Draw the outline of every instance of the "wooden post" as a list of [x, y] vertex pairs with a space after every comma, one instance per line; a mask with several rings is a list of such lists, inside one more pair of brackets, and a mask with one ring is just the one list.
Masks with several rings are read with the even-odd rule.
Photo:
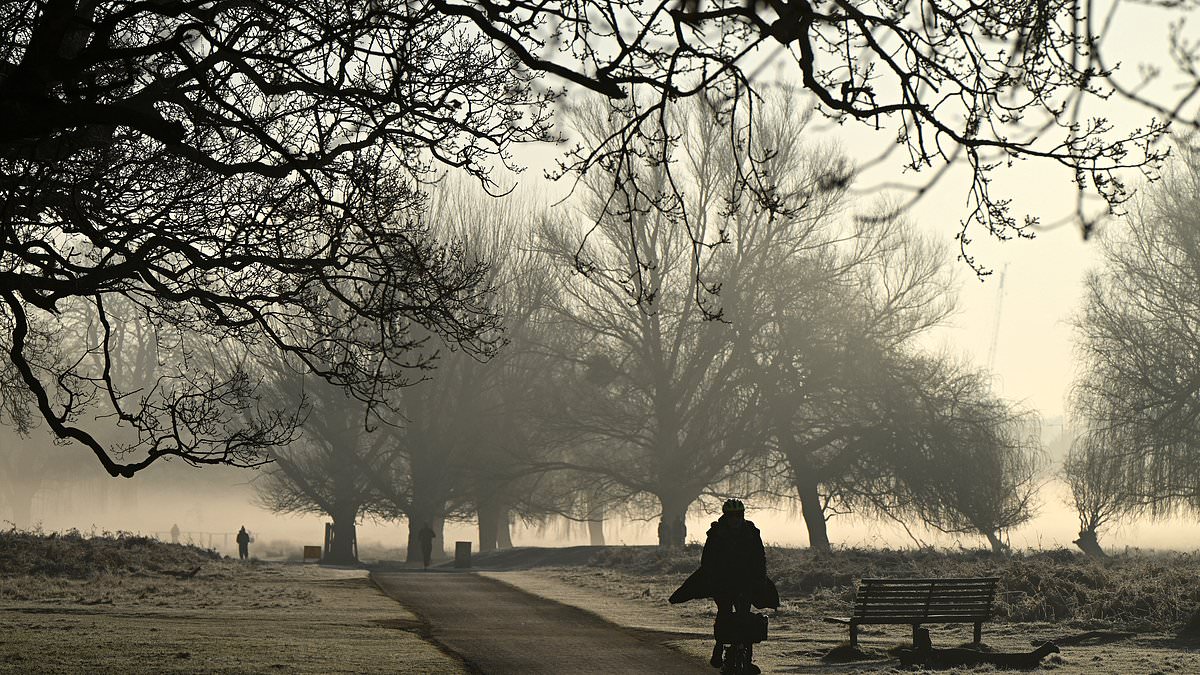
[[851, 647], [857, 647], [858, 643], [858, 627], [856, 623], [852, 620], [849, 625], [850, 625], [850, 643]]
[[456, 544], [454, 564], [454, 568], [471, 568], [471, 541], [457, 541]]
[[981, 642], [981, 632], [982, 622], [976, 622], [974, 625], [974, 644], [979, 645]]
[[913, 647], [916, 648], [918, 641], [918, 633], [920, 628], [920, 624], [912, 624], [912, 639]]

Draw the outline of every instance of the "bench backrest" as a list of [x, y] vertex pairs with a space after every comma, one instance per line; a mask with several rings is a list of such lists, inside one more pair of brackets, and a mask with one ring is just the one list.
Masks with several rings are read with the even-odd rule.
[[979, 578], [897, 579], [864, 579], [860, 581], [853, 608], [853, 619], [871, 621], [904, 623], [909, 619], [919, 619], [923, 622], [968, 622], [983, 621], [990, 618], [997, 577]]

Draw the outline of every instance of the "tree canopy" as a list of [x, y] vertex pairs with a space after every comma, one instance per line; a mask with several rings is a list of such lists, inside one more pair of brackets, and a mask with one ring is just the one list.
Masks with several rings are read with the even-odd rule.
[[[566, 3], [418, 0], [343, 3], [315, 0], [17, 0], [0, 5], [0, 343], [5, 350], [3, 410], [24, 424], [33, 410], [57, 436], [88, 446], [109, 474], [129, 476], [165, 456], [200, 464], [253, 465], [292, 431], [292, 414], [262, 409], [244, 372], [226, 376], [183, 353], [146, 388], [115, 379], [102, 364], [112, 362], [110, 306], [119, 298], [132, 304], [160, 347], [186, 348], [178, 333], [283, 351], [372, 406], [428, 363], [410, 360], [425, 334], [486, 354], [495, 317], [481, 306], [482, 270], [413, 219], [425, 199], [421, 186], [453, 167], [497, 189], [496, 172], [516, 168], [511, 152], [515, 144], [557, 140], [568, 128], [555, 122], [555, 105], [571, 89], [597, 92], [621, 114], [622, 124], [567, 151], [559, 174], [612, 173], [610, 194], [640, 189], [634, 164], [658, 164], [664, 180], [633, 200], [666, 215], [701, 248], [726, 243], [725, 232], [700, 226], [669, 159], [681, 141], [670, 126], [674, 105], [701, 98], [717, 115], [739, 169], [724, 198], [788, 217], [808, 207], [780, 190], [770, 171], [775, 148], [757, 142], [756, 109], [769, 82], [759, 73], [771, 63], [790, 64], [789, 75], [827, 116], [895, 131], [901, 166], [939, 176], [953, 163], [966, 163], [972, 176], [960, 239], [966, 259], [971, 224], [1002, 238], [1026, 233], [1037, 217], [1015, 215], [992, 177], [1015, 159], [1043, 160], [1072, 170], [1079, 193], [1099, 196], [1111, 211], [1128, 198], [1128, 172], [1155, 168], [1163, 153], [1155, 143], [1170, 120], [1194, 124], [1192, 93], [1167, 103], [1118, 85], [1100, 49], [1103, 27], [1091, 3], [981, 3], [820, 0], [584, 0]], [[68, 304], [89, 312], [102, 331], [80, 351], [66, 355], [44, 345]], [[1091, 111], [1114, 88], [1162, 117], [1132, 130], [1119, 128]], [[136, 441], [114, 448], [97, 437], [96, 418], [112, 419], [136, 432]], [[1173, 37], [1181, 73], [1190, 73], [1186, 41]], [[696, 269], [697, 289], [714, 296], [720, 287]]]
[[1200, 155], [1195, 149], [1187, 150], [1162, 183], [1139, 198], [1128, 227], [1105, 234], [1103, 266], [1088, 276], [1084, 308], [1076, 321], [1083, 368], [1073, 391], [1073, 404], [1088, 426], [1088, 453], [1101, 453], [1107, 466], [1122, 478], [1118, 485], [1106, 488], [1126, 510], [1141, 505], [1160, 516], [1180, 508], [1200, 509], [1200, 457], [1197, 452], [1200, 435], [1200, 353], [1196, 352], [1200, 327]]

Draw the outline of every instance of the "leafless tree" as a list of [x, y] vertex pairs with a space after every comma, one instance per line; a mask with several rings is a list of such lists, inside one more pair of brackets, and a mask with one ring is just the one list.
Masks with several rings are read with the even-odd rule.
[[1137, 202], [1128, 229], [1103, 233], [1104, 265], [1088, 277], [1085, 305], [1076, 323], [1084, 369], [1073, 390], [1074, 404], [1100, 440], [1087, 449], [1104, 457], [1103, 466], [1122, 472], [1124, 497], [1146, 506], [1150, 516], [1200, 509], [1200, 458], [1196, 453], [1200, 414], [1196, 396], [1200, 391], [1200, 356], [1197, 352], [1200, 313], [1200, 153], [1188, 148], [1161, 184], [1147, 191]]
[[[1128, 173], [1155, 165], [1164, 153], [1154, 147], [1166, 120], [1195, 125], [1194, 50], [1178, 35], [1173, 36], [1184, 93], [1174, 100], [1148, 101], [1157, 117], [1136, 128], [1118, 129], [1105, 117], [1091, 112], [1114, 88], [1112, 57], [1099, 53], [1104, 37], [1102, 11], [1091, 3], [984, 3], [968, 5], [941, 0], [919, 3], [788, 0], [662, 0], [646, 3], [600, 0], [549, 6], [537, 3], [453, 2], [437, 0], [438, 9], [469, 18], [477, 28], [503, 44], [526, 65], [608, 97], [626, 120], [598, 143], [586, 138], [563, 164], [562, 171], [586, 174], [594, 166], [633, 153], [659, 158], [668, 174], [674, 170], [666, 161], [680, 140], [669, 126], [674, 104], [703, 96], [717, 103], [734, 142], [730, 149], [746, 161], [741, 184], [765, 208], [781, 212], [800, 207], [780, 198], [754, 150], [754, 109], [776, 66], [783, 80], [801, 83], [821, 112], [836, 121], [888, 129], [898, 142], [879, 157], [914, 171], [929, 171], [933, 181], [955, 162], [968, 165], [972, 179], [959, 238], [966, 261], [976, 264], [966, 248], [977, 230], [999, 237], [1028, 236], [1038, 223], [1037, 214], [1021, 217], [996, 187], [995, 176], [1016, 160], [1040, 160], [1075, 171], [1077, 192], [1099, 197], [1106, 211], [1116, 209], [1128, 196]], [[652, 185], [639, 197], [665, 211], [689, 213], [682, 181], [666, 181], [662, 192]], [[617, 161], [623, 173], [613, 185], [635, 183], [637, 171]], [[717, 234], [695, 227], [690, 230], [696, 243], [713, 243]], [[1085, 234], [1097, 215], [1085, 211], [1082, 196], [1079, 211]], [[929, 180], [912, 185], [914, 199], [927, 192]], [[1136, 87], [1118, 90], [1136, 98]]]
[[357, 563], [356, 522], [372, 512], [379, 499], [372, 490], [372, 478], [383, 466], [385, 436], [381, 433], [368, 433], [365, 429], [366, 404], [354, 398], [345, 390], [304, 372], [301, 368], [277, 358], [257, 360], [252, 369], [261, 376], [260, 394], [273, 399], [279, 406], [301, 409], [304, 415], [299, 436], [289, 445], [269, 450], [272, 465], [254, 481], [260, 503], [273, 512], [313, 514], [328, 517], [333, 521], [330, 549], [322, 560], [335, 564]]
[[945, 318], [954, 306], [943, 250], [915, 234], [906, 222], [894, 219], [878, 218], [855, 221], [849, 232], [824, 219], [825, 245], [812, 249], [812, 255], [778, 261], [774, 268], [770, 324], [755, 338], [755, 379], [761, 400], [760, 423], [768, 430], [772, 452], [765, 457], [767, 473], [778, 470], [800, 503], [812, 548], [829, 550], [826, 516], [886, 500], [896, 491], [887, 471], [896, 399], [916, 394], [910, 388], [900, 395], [899, 372], [917, 337]]
[[1006, 531], [1031, 519], [1042, 480], [1044, 458], [1040, 443], [1040, 424], [1035, 415], [997, 397], [991, 390], [988, 374], [959, 366], [943, 358], [927, 358], [914, 363], [914, 376], [922, 381], [909, 424], [901, 426], [897, 446], [901, 453], [892, 464], [900, 480], [898, 512], [910, 514], [933, 528], [950, 533], [985, 535], [995, 554], [1007, 551]]
[[[1002, 238], [1029, 233], [1037, 218], [1016, 215], [990, 179], [1016, 159], [1040, 160], [1073, 170], [1079, 194], [1096, 194], [1111, 211], [1128, 198], [1128, 173], [1153, 169], [1163, 154], [1155, 143], [1168, 120], [1195, 125], [1195, 86], [1167, 102], [1117, 81], [1100, 47], [1104, 25], [1090, 3], [959, 4], [941, 0], [912, 5], [881, 1], [587, 0], [570, 3], [376, 0], [362, 5], [312, 0], [14, 0], [0, 11], [0, 312], [8, 363], [0, 373], [30, 392], [26, 402], [57, 436], [86, 445], [110, 474], [130, 476], [163, 456], [199, 463], [255, 464], [289, 433], [286, 414], [246, 418], [253, 405], [241, 377], [218, 381], [210, 369], [157, 379], [154, 395], [132, 410], [127, 390], [96, 372], [56, 371], [34, 353], [30, 336], [74, 298], [87, 301], [98, 325], [117, 295], [142, 308], [141, 322], [209, 333], [214, 339], [269, 342], [372, 405], [408, 378], [395, 366], [414, 345], [407, 320], [482, 352], [472, 340], [488, 328], [475, 309], [477, 273], [401, 215], [421, 200], [420, 184], [435, 167], [457, 166], [492, 186], [490, 168], [511, 164], [512, 144], [554, 139], [550, 105], [568, 89], [598, 92], [621, 114], [622, 123], [567, 154], [560, 173], [614, 172], [607, 194], [662, 212], [700, 248], [723, 242], [721, 230], [702, 226], [668, 159], [683, 140], [671, 131], [677, 103], [703, 99], [716, 110], [737, 163], [736, 186], [757, 208], [786, 216], [809, 208], [780, 194], [756, 135], [764, 66], [783, 61], [826, 116], [895, 131], [902, 166], [940, 176], [955, 162], [965, 162], [973, 176], [959, 240], [964, 252], [975, 227]], [[1162, 116], [1136, 129], [1120, 129], [1088, 111], [1113, 89]], [[136, 429], [139, 441], [125, 453], [108, 449], [82, 420], [86, 410]], [[1185, 84], [1195, 85], [1194, 53], [1184, 36], [1169, 36]], [[634, 157], [654, 161], [663, 177], [655, 185], [641, 181]], [[321, 344], [302, 342], [312, 325], [327, 329]], [[361, 355], [333, 360], [323, 352], [337, 345]], [[719, 290], [697, 267], [702, 298]], [[630, 238], [638, 259], [655, 255], [645, 242]], [[654, 293], [656, 282], [646, 279], [636, 291]], [[721, 304], [711, 298], [699, 302], [706, 312]], [[638, 265], [621, 274], [646, 275]]]
[[[675, 132], [681, 139], [672, 176], [654, 159], [625, 160], [640, 166], [635, 183], [621, 183], [627, 169], [603, 163], [604, 172], [589, 178], [584, 220], [595, 228], [546, 227], [541, 244], [556, 263], [563, 292], [551, 309], [551, 320], [578, 338], [560, 357], [579, 368], [578, 384], [563, 395], [566, 408], [557, 423], [581, 437], [575, 455], [560, 466], [604, 482], [602, 493], [640, 501], [646, 511], [660, 516], [660, 544], [682, 546], [685, 511], [698, 497], [742, 471], [750, 458], [746, 451], [760, 446], [764, 438], [751, 413], [757, 393], [747, 375], [753, 337], [770, 325], [769, 291], [780, 265], [827, 245], [837, 234], [821, 231], [820, 220], [829, 214], [849, 171], [836, 155], [801, 152], [799, 137], [805, 121], [780, 98], [776, 107], [764, 111], [762, 150], [770, 146], [772, 174], [788, 197], [809, 207], [785, 218], [740, 198], [738, 154], [731, 152], [713, 109], [698, 103], [674, 119]], [[731, 245], [717, 248], [698, 246], [678, 220], [683, 214], [659, 211], [646, 195], [670, 190], [669, 181], [682, 180], [686, 169], [692, 227], [720, 233]], [[592, 137], [602, 138], [625, 119], [598, 105], [581, 105], [574, 111], [580, 127]], [[699, 274], [721, 280], [720, 298], [702, 295], [688, 282]], [[577, 262], [607, 274], [573, 274]], [[618, 185], [615, 199], [608, 192], [614, 180]]]
[[481, 550], [489, 550], [509, 540], [510, 514], [522, 512], [538, 499], [527, 497], [534, 459], [543, 443], [533, 415], [547, 373], [544, 355], [533, 349], [532, 336], [545, 329], [537, 319], [545, 294], [551, 291], [545, 267], [533, 253], [529, 237], [543, 213], [536, 199], [496, 201], [464, 184], [450, 180], [436, 191], [426, 216], [440, 236], [457, 243], [465, 259], [487, 268], [480, 281], [490, 290], [479, 304], [500, 321], [481, 337], [498, 347], [486, 358], [431, 336], [423, 348], [437, 353], [437, 366], [429, 371], [424, 381], [393, 393], [388, 407], [397, 414], [379, 416], [379, 430], [388, 435], [386, 468], [374, 474], [374, 488], [383, 500], [386, 515], [408, 519], [410, 560], [420, 551], [415, 536], [425, 522], [439, 532], [446, 519], [478, 518]]
[[[194, 364], [184, 373], [162, 372], [146, 396], [132, 397], [125, 384], [78, 364], [94, 353], [112, 361], [113, 306], [121, 299], [139, 310], [124, 318], [164, 332], [185, 331], [245, 344], [265, 343], [305, 363], [309, 369], [372, 405], [409, 380], [407, 356], [417, 342], [407, 332], [410, 321], [477, 352], [490, 349], [475, 339], [492, 319], [477, 307], [479, 269], [467, 265], [408, 216], [421, 200], [419, 186], [431, 165], [455, 165], [481, 176], [512, 141], [545, 138], [547, 95], [531, 91], [531, 77], [486, 36], [464, 30], [464, 20], [402, 2], [353, 5], [313, 2], [130, 2], [111, 0], [29, 0], [0, 6], [0, 299], [7, 378], [15, 375], [52, 433], [88, 447], [111, 475], [130, 476], [162, 457], [176, 456], [197, 464], [255, 465], [266, 459], [261, 451], [289, 438], [288, 414], [257, 414], [243, 374], [218, 379], [213, 369]], [[65, 354], [60, 369], [47, 363], [33, 350], [32, 333], [55, 330], [57, 317], [69, 302], [84, 303], [101, 333], [85, 353]], [[85, 417], [112, 419], [137, 432], [137, 441], [125, 449], [107, 448]]]
[[1112, 431], [1093, 430], [1082, 434], [1073, 443], [1062, 468], [1063, 476], [1071, 491], [1071, 504], [1076, 510], [1080, 524], [1079, 537], [1073, 542], [1087, 555], [1099, 558], [1107, 557], [1097, 540], [1100, 529], [1136, 515], [1142, 510], [1141, 501], [1129, 491], [1127, 481], [1131, 473], [1125, 463], [1131, 458], [1119, 451], [1114, 451], [1110, 446], [1124, 442]]

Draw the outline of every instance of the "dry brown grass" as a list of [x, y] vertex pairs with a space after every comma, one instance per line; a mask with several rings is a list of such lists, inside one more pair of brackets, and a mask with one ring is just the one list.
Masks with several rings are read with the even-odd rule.
[[[1187, 553], [1134, 553], [1097, 561], [1068, 550], [1021, 552], [999, 559], [984, 551], [888, 550], [847, 549], [820, 555], [805, 550], [768, 548], [768, 568], [782, 596], [802, 600], [826, 613], [844, 614], [854, 594], [856, 579], [867, 577], [999, 576], [995, 614], [997, 621], [1021, 623], [1052, 622], [1144, 632], [1167, 632], [1180, 630], [1200, 607], [1200, 555]], [[698, 566], [701, 547], [694, 545], [678, 551], [610, 548], [591, 561], [594, 567], [616, 570], [648, 581], [677, 582]]]
[[[865, 661], [853, 663], [829, 663], [823, 657], [847, 643], [847, 628], [822, 622], [822, 616], [848, 614], [855, 579], [868, 576], [956, 576], [995, 575], [1001, 578], [996, 620], [984, 625], [984, 646], [999, 651], [1028, 651], [1044, 640], [1064, 641], [1063, 652], [1044, 659], [1042, 668], [1066, 675], [1162, 675], [1170, 673], [1200, 673], [1200, 656], [1194, 643], [1178, 639], [1176, 631], [1195, 606], [1200, 562], [1194, 554], [1136, 554], [1095, 563], [1069, 551], [1025, 553], [998, 560], [983, 552], [893, 551], [845, 550], [819, 556], [801, 550], [769, 549], [768, 569], [780, 587], [783, 605], [771, 618], [770, 639], [756, 650], [756, 660], [769, 672], [838, 674], [849, 673], [906, 673], [888, 651], [909, 641], [908, 626], [868, 626], [860, 631]], [[699, 546], [673, 552], [633, 547], [609, 549], [582, 566], [494, 574], [515, 586], [591, 610], [616, 623], [636, 628], [650, 627], [680, 636], [671, 646], [706, 659], [715, 612], [712, 602], [696, 601], [672, 607], [665, 599], [699, 563]], [[958, 646], [970, 642], [971, 627], [966, 625], [931, 626], [936, 646]], [[940, 672], [993, 672], [991, 665]], [[1120, 630], [1136, 630], [1132, 636], [1121, 637]]]
[[[362, 570], [340, 570], [301, 565], [242, 563], [198, 549], [126, 536], [49, 535], [9, 532], [0, 536], [0, 636], [0, 673], [338, 673], [462, 673], [462, 665], [423, 639], [423, 628], [416, 618], [377, 590]], [[201, 569], [189, 579], [172, 574], [196, 568]]]

